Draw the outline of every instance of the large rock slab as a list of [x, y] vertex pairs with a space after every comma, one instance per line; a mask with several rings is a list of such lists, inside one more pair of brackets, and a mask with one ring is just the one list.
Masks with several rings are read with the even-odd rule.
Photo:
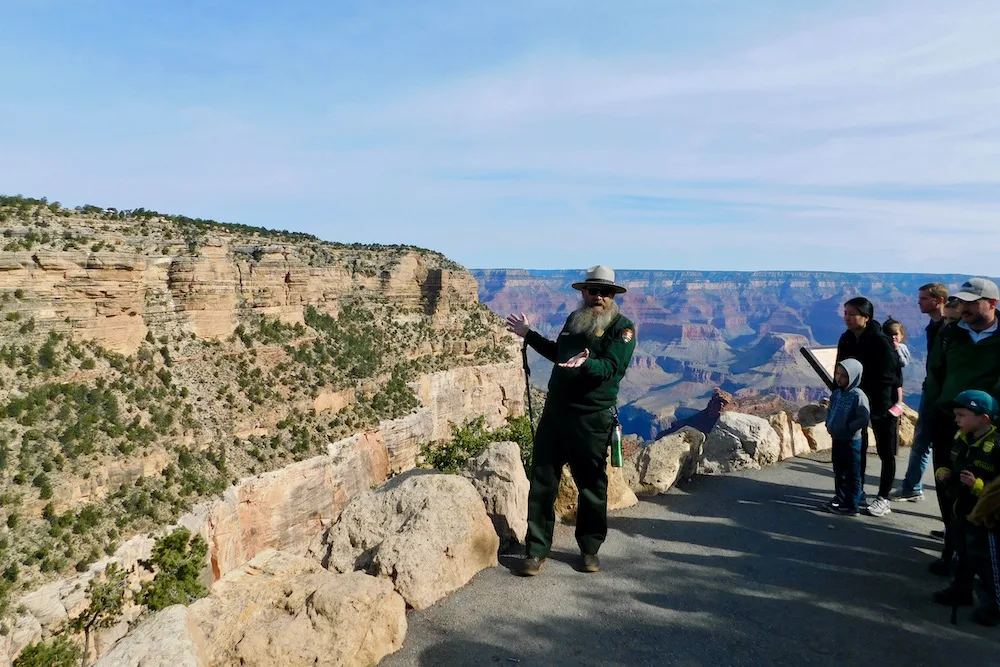
[[636, 464], [640, 487], [643, 492], [654, 494], [664, 494], [680, 479], [694, 473], [706, 435], [692, 427], [684, 427], [679, 431], [659, 439], [640, 450]]
[[500, 548], [505, 549], [510, 545], [523, 543], [527, 529], [527, 506], [529, 483], [521, 458], [520, 446], [513, 442], [501, 442], [489, 445], [485, 451], [468, 461], [462, 474], [470, 480], [479, 493], [500, 540]]
[[96, 662], [95, 667], [209, 667], [218, 663], [211, 661], [206, 638], [185, 605], [174, 605], [155, 614], [126, 635], [105, 655]]
[[917, 411], [905, 405], [899, 421], [899, 435], [898, 442], [899, 446], [907, 447], [912, 446], [914, 440], [918, 415]]
[[[810, 448], [814, 452], [832, 449], [832, 439], [825, 425], [827, 410], [827, 404], [810, 404], [802, 407], [798, 413], [798, 420], [801, 425]], [[913, 430], [916, 420], [916, 412], [907, 407], [904, 411], [904, 415], [900, 422], [900, 446], [911, 446], [913, 439]], [[869, 455], [875, 455], [875, 441], [873, 431], [869, 427], [867, 431], [870, 444]]]
[[281, 666], [285, 667], [314, 666], [360, 667], [377, 664], [383, 657], [402, 647], [406, 632], [405, 603], [388, 581], [357, 572], [337, 574], [325, 570], [314, 560], [267, 549], [244, 566], [231, 572], [214, 584], [208, 597], [190, 606], [190, 615], [208, 638], [208, 652], [212, 665], [239, 665], [245, 667]]
[[809, 453], [811, 448], [800, 424], [793, 419], [789, 413], [783, 411], [767, 417], [767, 421], [779, 436], [780, 446], [779, 460], [783, 460]]
[[698, 472], [712, 474], [748, 468], [757, 468], [777, 462], [780, 454], [780, 441], [777, 434], [767, 421], [761, 418], [728, 411], [720, 416], [719, 420], [706, 439], [698, 465]]
[[[635, 493], [626, 481], [622, 468], [610, 466], [610, 457], [606, 465], [606, 471], [608, 478], [608, 510], [612, 511], [633, 506], [639, 502]], [[571, 523], [575, 521], [577, 512], [579, 491], [573, 479], [568, 465], [563, 468], [560, 480], [559, 490], [555, 504], [555, 513], [564, 522]]]
[[804, 405], [799, 411], [797, 417], [812, 452], [828, 450], [832, 448], [832, 440], [825, 425], [827, 406], [818, 404]]
[[409, 605], [416, 609], [426, 608], [464, 585], [482, 569], [496, 566], [499, 540], [479, 493], [469, 480], [460, 476], [412, 471], [393, 479], [378, 489], [361, 494], [346, 507], [339, 520], [319, 543], [310, 548], [311, 553], [322, 558], [325, 565], [338, 572], [361, 570], [390, 580]]

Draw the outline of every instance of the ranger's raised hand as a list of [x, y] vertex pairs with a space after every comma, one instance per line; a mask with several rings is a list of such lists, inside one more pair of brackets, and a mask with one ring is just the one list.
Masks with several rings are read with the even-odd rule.
[[522, 338], [526, 336], [530, 329], [526, 317], [523, 312], [517, 315], [513, 314], [508, 315], [506, 319], [507, 327], [508, 331], [513, 333]]

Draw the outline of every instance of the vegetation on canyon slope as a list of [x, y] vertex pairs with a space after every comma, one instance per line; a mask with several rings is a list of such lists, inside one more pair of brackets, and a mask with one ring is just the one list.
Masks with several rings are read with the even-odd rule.
[[408, 251], [434, 257], [443, 269], [462, 270], [459, 264], [427, 249], [406, 245], [348, 244], [323, 241], [309, 234], [161, 213], [143, 208], [123, 209], [86, 205], [68, 209], [56, 201], [49, 202], [47, 198], [31, 198], [18, 195], [0, 195], [0, 226], [5, 227], [0, 245], [3, 251], [33, 250], [137, 252], [147, 254], [157, 252], [164, 255], [195, 254], [207, 237], [231, 236], [250, 244], [293, 244], [298, 257], [313, 267], [337, 266], [346, 259], [352, 269], [373, 276], [394, 258]]
[[[304, 324], [287, 324], [239, 304], [237, 329], [226, 340], [204, 340], [177, 327], [151, 330], [137, 352], [126, 357], [47, 326], [31, 314], [41, 308], [28, 289], [0, 289], [0, 617], [16, 592], [56, 576], [84, 570], [130, 536], [168, 524], [200, 500], [212, 496], [244, 476], [271, 470], [325, 452], [327, 443], [413, 411], [419, 404], [408, 383], [422, 373], [511, 358], [506, 348], [481, 342], [501, 329], [498, 319], [477, 302], [452, 304], [447, 327], [435, 322], [426, 309], [360, 295], [332, 314], [311, 306], [304, 308]], [[428, 254], [443, 269], [458, 267], [432, 252], [407, 247], [330, 244], [307, 235], [163, 215], [151, 211], [85, 207], [69, 210], [44, 199], [0, 196], [0, 243], [8, 253], [39, 250], [177, 255], [198, 252], [205, 240], [225, 235], [230, 247], [242, 243], [250, 258], [261, 244], [281, 244], [311, 266], [349, 265], [353, 271], [381, 273], [410, 251]], [[344, 409], [323, 412], [312, 409], [318, 396], [343, 396]], [[473, 340], [466, 354], [449, 352]]]

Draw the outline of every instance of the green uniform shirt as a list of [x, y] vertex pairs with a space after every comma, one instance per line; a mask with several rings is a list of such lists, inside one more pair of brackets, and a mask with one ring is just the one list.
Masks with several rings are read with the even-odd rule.
[[567, 408], [583, 412], [594, 412], [616, 406], [620, 382], [626, 372], [636, 345], [635, 324], [620, 314], [599, 337], [571, 333], [565, 324], [556, 341], [548, 340], [533, 330], [526, 335], [526, 342], [541, 355], [556, 364], [563, 363], [588, 348], [591, 356], [578, 368], [563, 368], [556, 365], [553, 369], [548, 386], [546, 404], [556, 408]]

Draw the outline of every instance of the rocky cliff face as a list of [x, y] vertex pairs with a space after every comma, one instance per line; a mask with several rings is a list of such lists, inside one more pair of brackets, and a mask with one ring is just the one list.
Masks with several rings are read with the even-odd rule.
[[466, 270], [436, 253], [411, 247], [332, 244], [303, 235], [113, 209], [68, 211], [39, 202], [0, 197], [0, 488], [0, 616], [9, 611], [19, 589], [30, 590], [74, 571], [87, 573], [128, 539], [179, 520], [207, 537], [216, 576], [237, 567], [264, 548], [294, 549], [307, 541], [358, 492], [412, 466], [422, 445], [450, 438], [450, 427], [484, 415], [491, 426], [522, 413], [524, 387], [513, 338], [478, 300], [476, 281]]
[[[834, 345], [844, 328], [839, 308], [845, 300], [863, 294], [875, 303], [877, 320], [891, 316], [904, 324], [910, 334], [909, 345], [917, 361], [907, 369], [905, 389], [911, 403], [915, 403], [922, 378], [925, 320], [916, 307], [916, 294], [920, 285], [937, 280], [955, 289], [967, 276], [903, 274], [851, 274], [796, 272], [697, 272], [620, 270], [616, 276], [630, 290], [618, 300], [622, 310], [637, 322], [638, 345], [636, 359], [621, 388], [622, 416], [629, 428], [650, 439], [677, 419], [699, 411], [717, 386], [742, 398], [762, 394], [779, 396], [797, 404], [819, 399], [827, 392], [797, 351], [803, 345]], [[472, 271], [480, 284], [480, 299], [496, 313], [525, 312], [540, 331], [552, 337], [579, 300], [570, 285], [581, 277], [581, 271], [536, 271], [493, 269]], [[532, 356], [533, 382], [543, 386], [548, 377], [548, 363]]]
[[440, 268], [434, 255], [408, 251], [388, 258], [378, 275], [370, 276], [352, 271], [351, 251], [334, 252], [339, 266], [312, 267], [296, 255], [294, 246], [265, 246], [229, 245], [226, 240], [213, 239], [195, 248], [192, 255], [148, 255], [121, 252], [37, 251], [10, 252], [0, 255], [0, 292], [23, 294], [16, 310], [22, 319], [34, 319], [39, 328], [69, 333], [75, 340], [89, 340], [123, 355], [137, 352], [150, 329], [186, 332], [201, 339], [220, 340], [233, 334], [245, 312], [259, 312], [290, 324], [303, 323], [303, 308], [311, 304], [335, 315], [344, 300], [356, 300], [359, 294], [374, 300], [386, 300], [403, 309], [420, 309], [444, 325], [455, 301], [463, 306], [476, 301], [477, 282], [465, 271]]
[[524, 381], [519, 364], [508, 363], [443, 371], [426, 376], [420, 391], [422, 406], [405, 418], [384, 421], [374, 428], [330, 444], [325, 455], [245, 480], [227, 489], [222, 499], [203, 506], [180, 519], [181, 524], [203, 535], [209, 544], [213, 574], [217, 579], [268, 548], [303, 554], [313, 538], [336, 520], [350, 499], [394, 474], [414, 469], [421, 444], [448, 439], [451, 423], [461, 424], [483, 415], [490, 429], [524, 413]]

